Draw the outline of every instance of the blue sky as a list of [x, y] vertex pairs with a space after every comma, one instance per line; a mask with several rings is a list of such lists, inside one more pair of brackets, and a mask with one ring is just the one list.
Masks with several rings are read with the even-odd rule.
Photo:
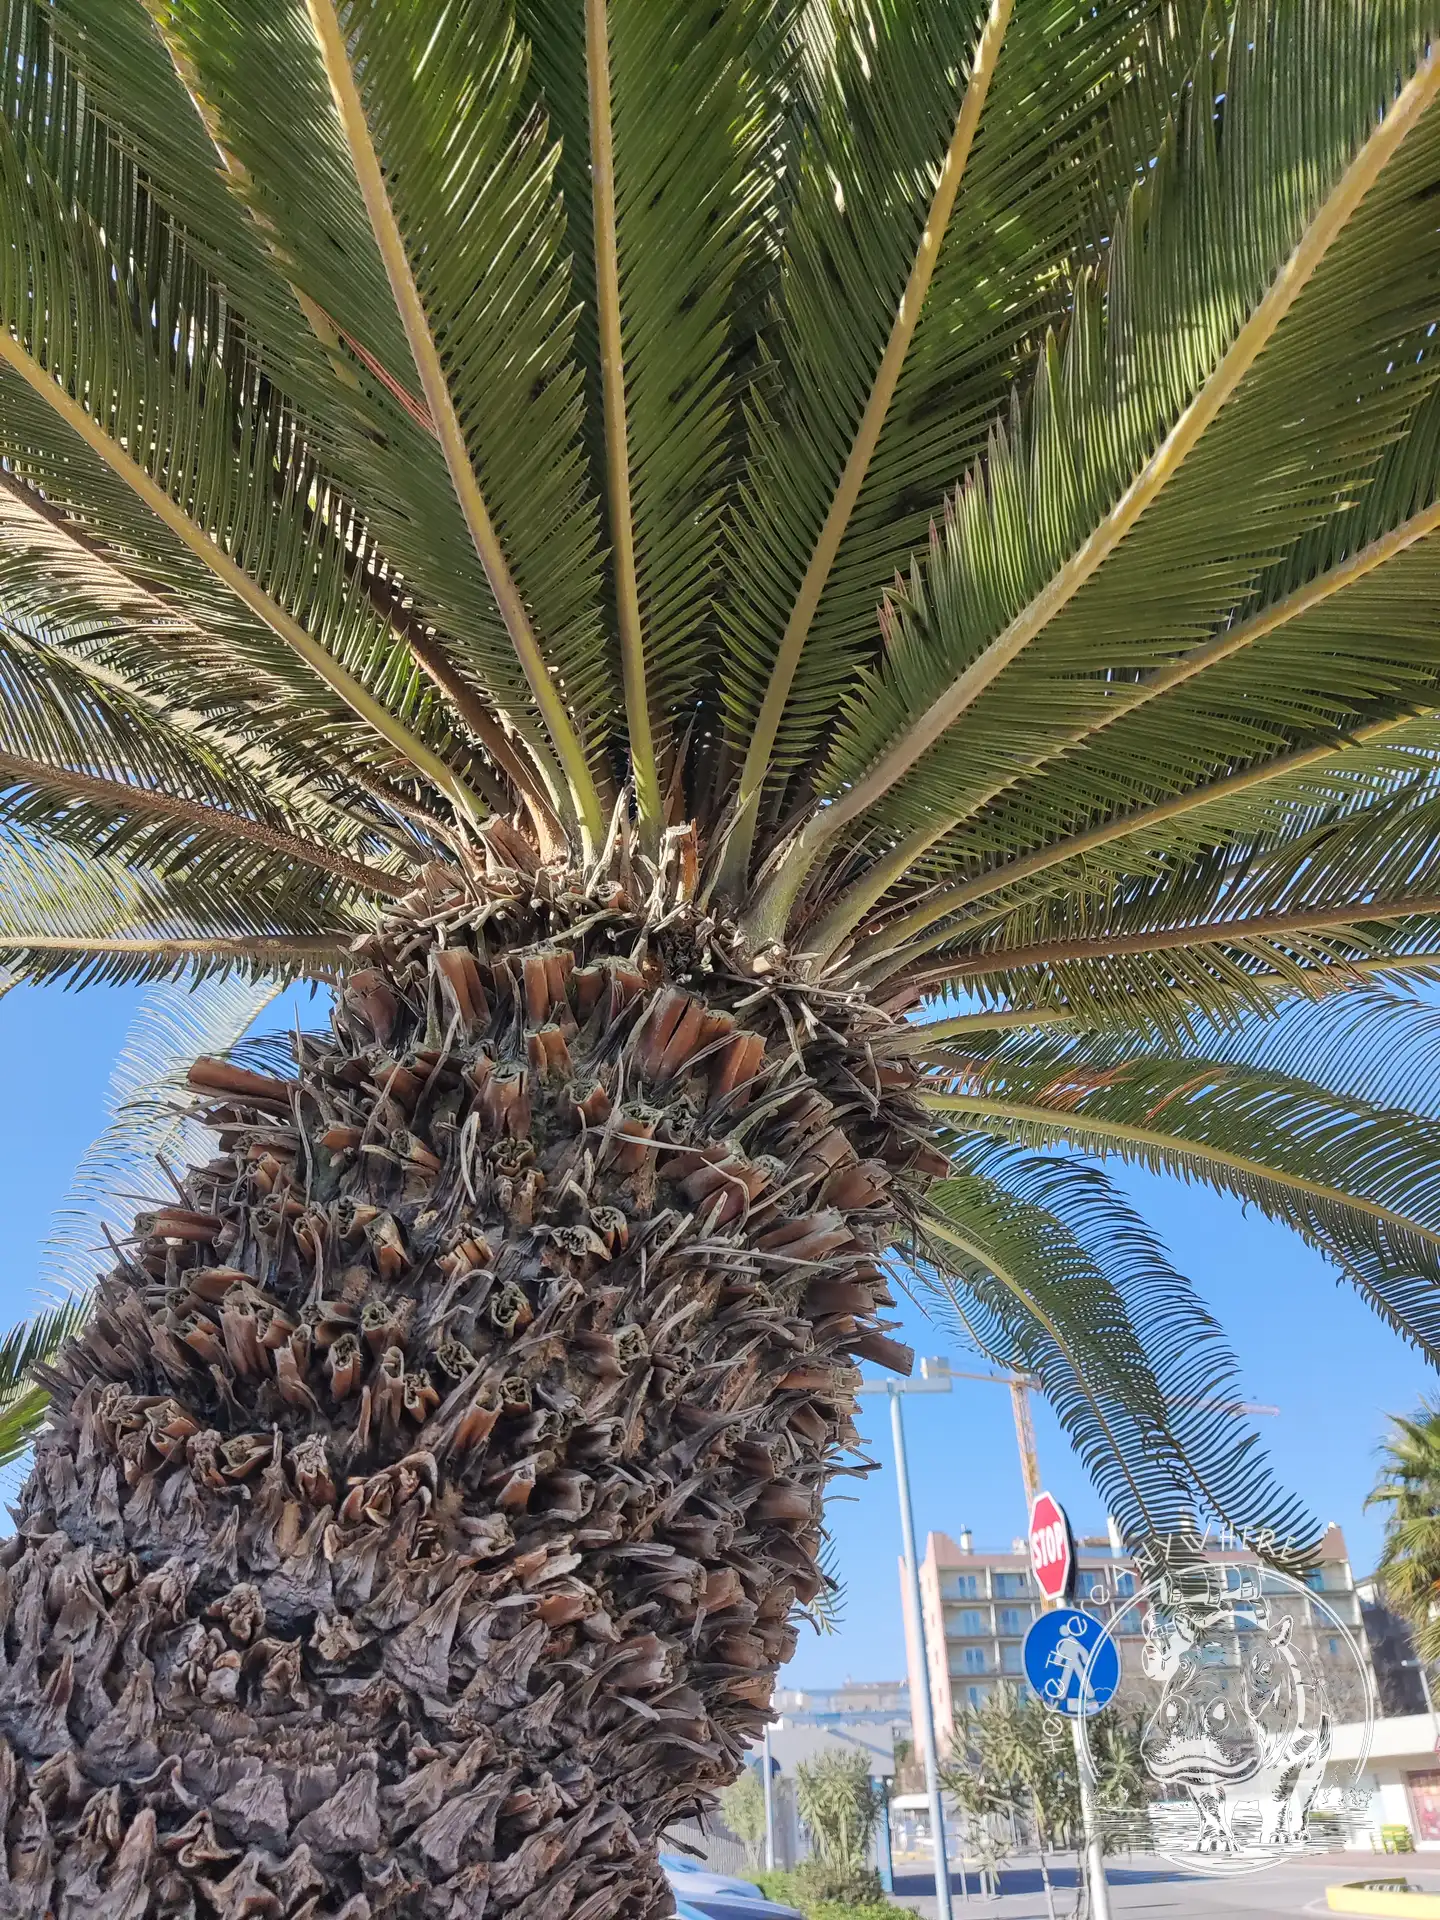
[[[1434, 1377], [1292, 1234], [1210, 1193], [1136, 1172], [1123, 1181], [1223, 1323], [1239, 1358], [1246, 1397], [1282, 1409], [1260, 1425], [1277, 1467], [1320, 1517], [1344, 1526], [1357, 1572], [1368, 1570], [1379, 1546], [1379, 1519], [1361, 1512], [1388, 1412], [1408, 1410]], [[94, 988], [80, 994], [26, 987], [0, 998], [0, 1049], [8, 1090], [0, 1105], [0, 1210], [10, 1223], [0, 1291], [0, 1317], [7, 1324], [30, 1309], [51, 1212], [65, 1195], [76, 1162], [103, 1123], [105, 1087], [141, 990]], [[861, 1426], [882, 1469], [864, 1482], [842, 1482], [831, 1512], [847, 1599], [840, 1633], [820, 1638], [805, 1630], [787, 1683], [820, 1686], [854, 1678], [889, 1678], [904, 1670], [896, 1569], [899, 1541], [887, 1408], [873, 1399], [862, 1402]], [[959, 1383], [951, 1395], [917, 1396], [907, 1401], [907, 1428], [918, 1529], [973, 1530], [977, 1546], [1004, 1549], [1024, 1527], [1024, 1507], [1008, 1393], [981, 1383]], [[1103, 1532], [1103, 1508], [1043, 1403], [1034, 1407], [1042, 1475], [1070, 1510], [1078, 1533]], [[912, 1309], [902, 1309], [911, 1344], [964, 1365], [960, 1343]]]

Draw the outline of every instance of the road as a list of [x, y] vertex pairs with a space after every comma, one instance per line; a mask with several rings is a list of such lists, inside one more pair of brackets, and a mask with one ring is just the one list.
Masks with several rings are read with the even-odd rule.
[[[1416, 1866], [1414, 1856], [1381, 1860], [1362, 1853], [1342, 1853], [1280, 1865], [1262, 1872], [1230, 1878], [1197, 1876], [1141, 1856], [1107, 1864], [1113, 1913], [1129, 1920], [1274, 1920], [1278, 1916], [1325, 1912], [1325, 1887], [1335, 1883], [1403, 1874], [1427, 1891], [1440, 1892], [1440, 1873]], [[954, 1920], [1049, 1920], [1038, 1867], [1021, 1861], [1001, 1873], [1002, 1897], [981, 1898], [976, 1873], [968, 1875], [968, 1898], [961, 1900], [958, 1874], [951, 1879]], [[932, 1920], [936, 1912], [933, 1875], [900, 1869], [896, 1873], [894, 1902]], [[1073, 1861], [1052, 1867], [1057, 1920], [1065, 1920], [1075, 1909]]]

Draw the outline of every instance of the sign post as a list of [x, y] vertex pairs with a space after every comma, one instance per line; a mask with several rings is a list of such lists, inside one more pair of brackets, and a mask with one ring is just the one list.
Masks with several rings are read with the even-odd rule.
[[[1088, 1752], [1080, 1724], [1082, 1717], [1104, 1707], [1119, 1680], [1118, 1650], [1093, 1617], [1079, 1610], [1062, 1610], [1038, 1617], [1025, 1642], [1024, 1661], [1032, 1687], [1045, 1703], [1071, 1718], [1085, 1841], [1085, 1866], [1095, 1920], [1110, 1920], [1110, 1906]], [[1028, 1538], [1032, 1568], [1039, 1591], [1058, 1609], [1073, 1594], [1077, 1570], [1074, 1543], [1066, 1514], [1050, 1493], [1041, 1490], [1032, 1503]]]

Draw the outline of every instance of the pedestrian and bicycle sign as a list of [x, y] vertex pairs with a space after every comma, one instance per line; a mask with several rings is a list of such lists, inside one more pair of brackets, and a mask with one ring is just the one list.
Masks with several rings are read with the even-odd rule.
[[1081, 1609], [1062, 1608], [1040, 1615], [1030, 1627], [1023, 1646], [1023, 1663], [1028, 1683], [1043, 1704], [1071, 1718], [1083, 1718], [1099, 1711], [1113, 1698], [1120, 1681], [1120, 1660], [1117, 1645], [1100, 1620]]

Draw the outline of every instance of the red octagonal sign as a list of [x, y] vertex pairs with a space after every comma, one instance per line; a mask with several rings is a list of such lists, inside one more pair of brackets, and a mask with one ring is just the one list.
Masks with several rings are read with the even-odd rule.
[[1031, 1510], [1029, 1533], [1030, 1558], [1037, 1584], [1044, 1595], [1053, 1600], [1068, 1598], [1074, 1582], [1075, 1562], [1073, 1542], [1067, 1517], [1057, 1501], [1046, 1491], [1037, 1496]]

